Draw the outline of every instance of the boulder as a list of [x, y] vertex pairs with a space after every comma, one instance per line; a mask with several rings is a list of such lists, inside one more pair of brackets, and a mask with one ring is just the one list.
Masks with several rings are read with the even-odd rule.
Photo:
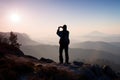
[[82, 62], [74, 61], [73, 64], [79, 66], [81, 66], [85, 63]]
[[117, 77], [116, 73], [107, 65], [104, 65], [103, 68], [104, 74], [108, 76], [112, 79], [118, 78]]
[[47, 59], [42, 57], [39, 61], [41, 62], [48, 63], [53, 63], [54, 61], [50, 59]]

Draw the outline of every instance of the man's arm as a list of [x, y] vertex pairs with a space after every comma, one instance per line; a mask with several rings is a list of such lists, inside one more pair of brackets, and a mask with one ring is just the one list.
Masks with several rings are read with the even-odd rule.
[[58, 27], [56, 34], [60, 37], [61, 35], [60, 27], [61, 29], [61, 27], [62, 26]]

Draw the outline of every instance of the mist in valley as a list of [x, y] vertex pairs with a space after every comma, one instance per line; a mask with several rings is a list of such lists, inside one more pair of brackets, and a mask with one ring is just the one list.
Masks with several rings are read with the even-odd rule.
[[[115, 70], [120, 70], [119, 66], [120, 66], [119, 60], [120, 54], [119, 55], [120, 49], [120, 44], [119, 39], [120, 41], [119, 37], [120, 39], [119, 35], [117, 35], [115, 41], [106, 40], [107, 38], [113, 40], [114, 40], [115, 37], [113, 35], [105, 36], [106, 35], [102, 35], [98, 34], [100, 35], [91, 35], [88, 37], [94, 37], [94, 40], [90, 40], [88, 41], [84, 39], [83, 41], [76, 42], [71, 39], [70, 48], [69, 50], [70, 62], [77, 61], [89, 63], [93, 64], [94, 63], [102, 65], [104, 65], [104, 64], [112, 66]], [[52, 59], [57, 62], [59, 61], [59, 43], [57, 41], [59, 41], [59, 37], [58, 39], [57, 37], [56, 42], [55, 41], [54, 43], [55, 39], [50, 39], [51, 40], [47, 39], [46, 40], [47, 42], [51, 42], [52, 43], [45, 43], [45, 41], [42, 42], [42, 40], [40, 41], [34, 40], [30, 38], [31, 37], [26, 34], [24, 34], [18, 33], [18, 39], [19, 43], [21, 43], [22, 44], [21, 49], [25, 54], [30, 55], [31, 55], [38, 58], [39, 60], [42, 57], [49, 58], [47, 59]], [[98, 38], [97, 37], [101, 38], [100, 39], [99, 41]], [[97, 40], [95, 40], [95, 36], [97, 39]], [[51, 41], [53, 40], [53, 43]], [[104, 38], [102, 37], [104, 36]]]

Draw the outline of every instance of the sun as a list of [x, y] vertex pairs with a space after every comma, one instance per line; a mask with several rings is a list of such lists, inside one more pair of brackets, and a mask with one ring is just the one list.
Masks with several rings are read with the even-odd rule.
[[19, 17], [21, 16], [15, 13], [13, 14], [11, 14], [10, 18], [13, 23], [17, 23], [20, 22], [21, 18]]

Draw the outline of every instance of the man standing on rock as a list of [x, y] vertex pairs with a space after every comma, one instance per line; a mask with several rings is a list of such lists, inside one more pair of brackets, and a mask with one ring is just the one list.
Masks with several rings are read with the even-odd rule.
[[[67, 25], [63, 25], [63, 28], [62, 26], [58, 27], [57, 34], [60, 38], [59, 43], [60, 44], [59, 51], [59, 60], [61, 65], [63, 62], [63, 49], [65, 52], [65, 63], [68, 64], [69, 64], [69, 58], [68, 51], [68, 47], [70, 42], [69, 37], [69, 31], [67, 29]], [[61, 28], [64, 30], [60, 31], [60, 29]]]

